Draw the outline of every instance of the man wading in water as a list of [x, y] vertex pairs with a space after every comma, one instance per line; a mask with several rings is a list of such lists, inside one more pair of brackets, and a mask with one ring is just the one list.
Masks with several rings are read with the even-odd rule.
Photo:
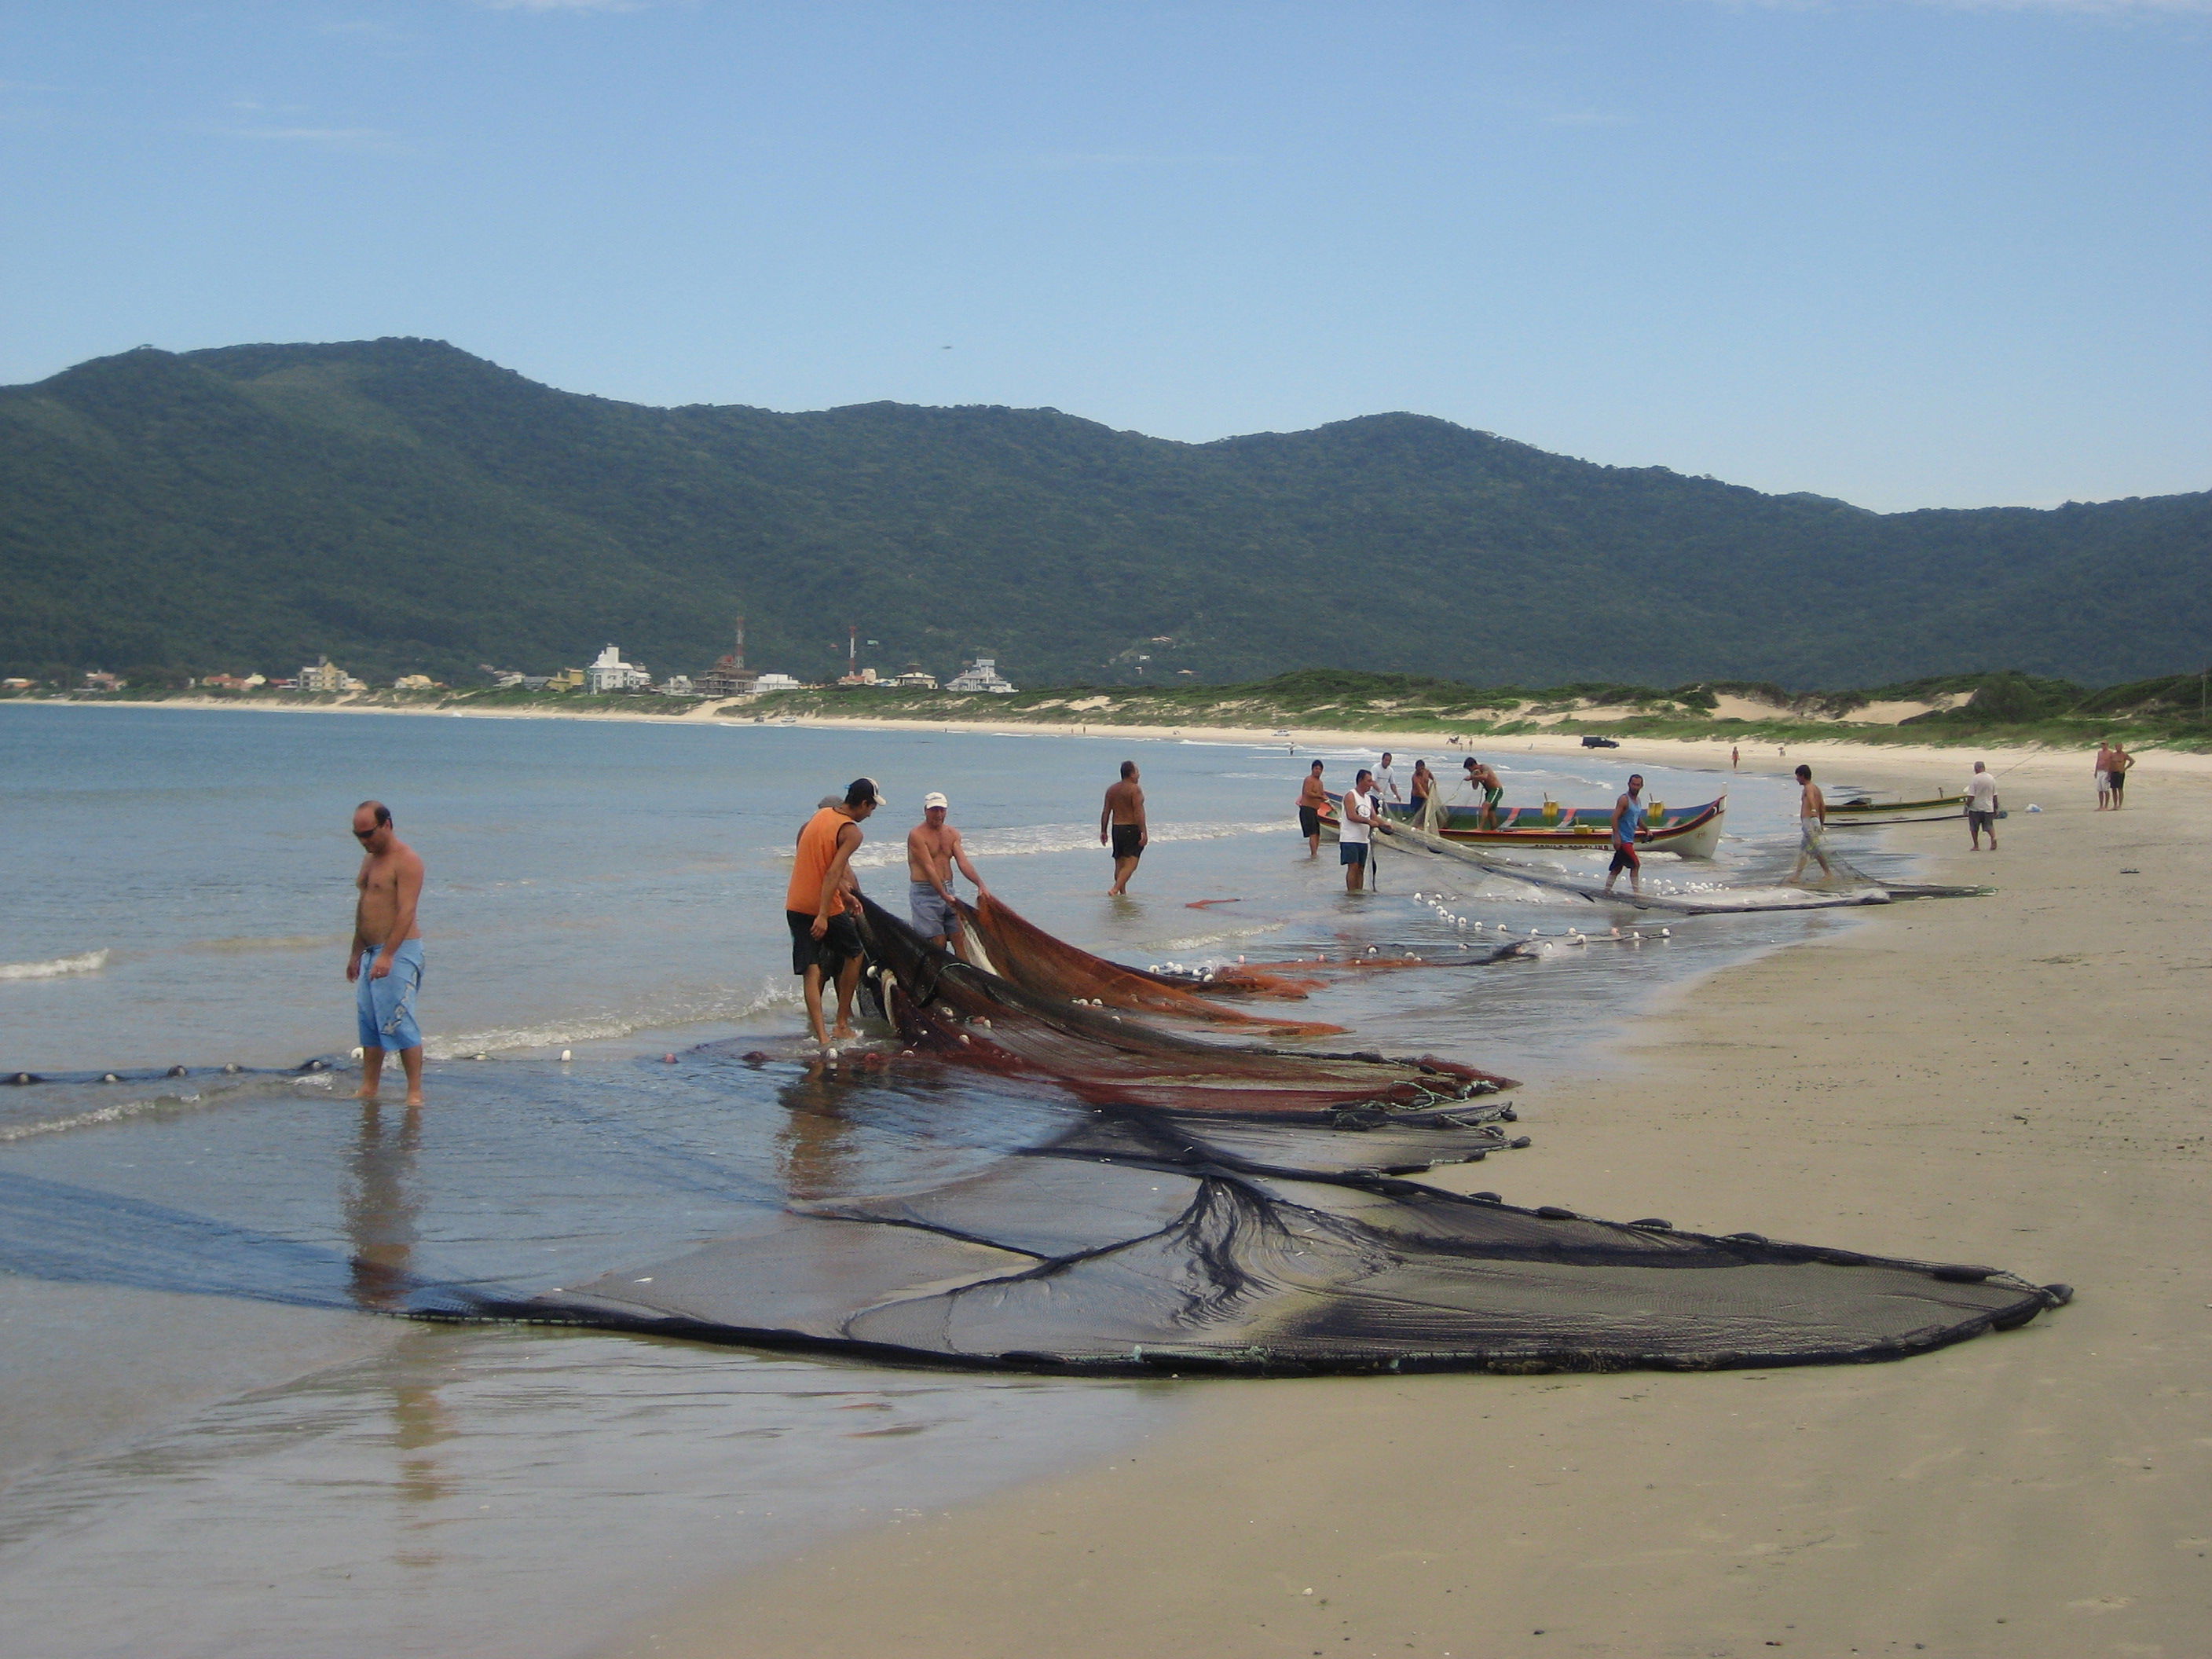
[[1609, 895], [1622, 871], [1628, 872], [1632, 893], [1640, 894], [1640, 858], [1635, 845], [1645, 817], [1646, 809], [1639, 796], [1644, 781], [1641, 775], [1632, 775], [1627, 781], [1626, 792], [1617, 799], [1611, 823], [1611, 837], [1614, 853], [1603, 889]]
[[[852, 783], [841, 804], [818, 809], [799, 835], [793, 872], [787, 892], [787, 919], [793, 942], [793, 972], [802, 976], [807, 1015], [817, 1042], [826, 1048], [832, 1038], [850, 1039], [856, 1035], [850, 1022], [863, 950], [857, 927], [857, 905], [848, 896], [850, 858], [863, 842], [859, 825], [884, 802], [876, 781], [863, 776]], [[825, 1029], [822, 995], [825, 977], [836, 981], [838, 1010], [834, 1032]]]
[[1100, 837], [1102, 844], [1110, 842], [1115, 878], [1108, 896], [1125, 896], [1127, 883], [1149, 842], [1144, 797], [1139, 783], [1139, 771], [1134, 762], [1123, 762], [1120, 769], [1120, 781], [1107, 790], [1102, 811]]
[[923, 821], [908, 832], [907, 845], [910, 883], [909, 906], [912, 925], [934, 945], [943, 946], [959, 932], [961, 922], [951, 885], [954, 866], [975, 884], [979, 898], [989, 897], [988, 890], [967, 858], [959, 831], [948, 824], [949, 801], [942, 793], [932, 793], [925, 796]]
[[1310, 859], [1317, 859], [1322, 830], [1321, 815], [1328, 805], [1328, 798], [1322, 781], [1323, 762], [1316, 759], [1311, 764], [1309, 774], [1303, 783], [1297, 804], [1301, 833], [1309, 842]]
[[1827, 813], [1824, 793], [1812, 781], [1812, 770], [1808, 765], [1800, 764], [1794, 771], [1802, 786], [1800, 810], [1801, 842], [1797, 855], [1788, 879], [1789, 884], [1797, 884], [1808, 856], [1818, 861], [1826, 878], [1832, 878], [1834, 872], [1826, 854], [1823, 836]]
[[413, 1008], [423, 973], [423, 951], [416, 915], [425, 875], [422, 859], [397, 836], [388, 807], [370, 799], [356, 809], [351, 831], [365, 853], [357, 877], [356, 918], [345, 976], [356, 985], [358, 1033], [362, 1053], [362, 1079], [357, 1098], [376, 1099], [386, 1051], [398, 1050], [406, 1080], [405, 1105], [422, 1105], [422, 1041]]

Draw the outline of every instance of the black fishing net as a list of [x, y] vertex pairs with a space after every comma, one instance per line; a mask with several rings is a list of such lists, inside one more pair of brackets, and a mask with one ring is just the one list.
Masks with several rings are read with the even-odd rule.
[[1127, 1121], [1106, 1121], [965, 1180], [925, 1193], [806, 1206], [769, 1234], [729, 1241], [502, 1310], [520, 1316], [766, 1344], [848, 1349], [932, 1361], [1051, 1370], [1291, 1372], [1467, 1369], [1500, 1370], [1692, 1369], [1895, 1358], [2026, 1322], [2068, 1295], [1989, 1268], [1890, 1260], [1741, 1236], [1722, 1238], [1679, 1232], [1657, 1219], [1622, 1224], [1446, 1193], [1382, 1176], [1271, 1166], [1182, 1131], [1165, 1135]]

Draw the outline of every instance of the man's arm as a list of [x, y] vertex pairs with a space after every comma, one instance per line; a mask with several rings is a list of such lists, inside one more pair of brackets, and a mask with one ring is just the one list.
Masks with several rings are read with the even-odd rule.
[[1824, 792], [1816, 785], [1808, 786], [1812, 793], [1818, 818], [1823, 828], [1826, 824], [1828, 814]]
[[1139, 845], [1140, 849], [1148, 846], [1149, 836], [1144, 793], [1139, 786], [1132, 789], [1132, 808], [1139, 834]]
[[[980, 895], [987, 893], [988, 890], [968, 858], [960, 833], [957, 830], [951, 832], [951, 851], [952, 861], [974, 885]], [[951, 897], [948, 886], [947, 897]]]
[[1109, 840], [1109, 829], [1114, 805], [1115, 789], [1110, 787], [1106, 793], [1101, 816], [1099, 838], [1103, 845]]
[[848, 868], [852, 854], [861, 843], [861, 833], [857, 823], [848, 821], [837, 832], [836, 851], [825, 871], [818, 897], [815, 920], [810, 931], [812, 937], [818, 939], [825, 936], [834, 896], [848, 877]]
[[410, 854], [398, 862], [395, 870], [395, 914], [392, 929], [371, 969], [371, 977], [380, 979], [389, 975], [398, 949], [415, 930], [417, 908], [424, 877], [424, 866], [419, 857]]

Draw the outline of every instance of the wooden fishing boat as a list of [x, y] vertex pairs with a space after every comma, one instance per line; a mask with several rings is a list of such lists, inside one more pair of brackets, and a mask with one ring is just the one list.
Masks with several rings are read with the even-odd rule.
[[[1534, 850], [1602, 850], [1608, 842], [1613, 811], [1611, 805], [1578, 808], [1548, 803], [1541, 805], [1498, 808], [1497, 828], [1482, 828], [1480, 808], [1468, 804], [1441, 809], [1432, 830], [1447, 841], [1462, 843]], [[1648, 816], [1649, 834], [1638, 841], [1639, 852], [1662, 852], [1692, 860], [1713, 859], [1722, 835], [1726, 804], [1726, 797], [1688, 808], [1662, 805]], [[1337, 803], [1334, 797], [1321, 816], [1323, 836], [1333, 841], [1337, 836]], [[1386, 816], [1401, 821], [1412, 822], [1410, 804], [1385, 802]]]
[[1853, 826], [1866, 827], [1961, 817], [1965, 809], [1963, 793], [1907, 800], [1886, 800], [1856, 793], [1850, 799], [1828, 801], [1829, 827]]

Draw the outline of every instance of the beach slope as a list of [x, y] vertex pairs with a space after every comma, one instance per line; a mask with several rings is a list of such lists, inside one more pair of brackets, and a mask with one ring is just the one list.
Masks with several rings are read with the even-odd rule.
[[1532, 1082], [1524, 1093], [1535, 1150], [1452, 1179], [1498, 1188], [1510, 1201], [2002, 1267], [2079, 1287], [2075, 1304], [2015, 1331], [1896, 1364], [1707, 1373], [1185, 1382], [1186, 1415], [1112, 1464], [841, 1541], [674, 1605], [613, 1651], [627, 1655], [1108, 1659], [1130, 1655], [1744, 1655], [1769, 1652], [2045, 1656], [2203, 1654], [2212, 1622], [2212, 1283], [2205, 1172], [2212, 967], [2212, 856], [2202, 831], [2212, 788], [2193, 775], [2146, 787], [2123, 814], [2094, 814], [2072, 769], [2008, 780], [2012, 812], [1999, 854], [1969, 855], [1957, 823], [1893, 831], [1929, 853], [1933, 879], [1996, 882], [1995, 898], [1912, 904], [1702, 981], [1637, 1026], [1602, 1076]]

